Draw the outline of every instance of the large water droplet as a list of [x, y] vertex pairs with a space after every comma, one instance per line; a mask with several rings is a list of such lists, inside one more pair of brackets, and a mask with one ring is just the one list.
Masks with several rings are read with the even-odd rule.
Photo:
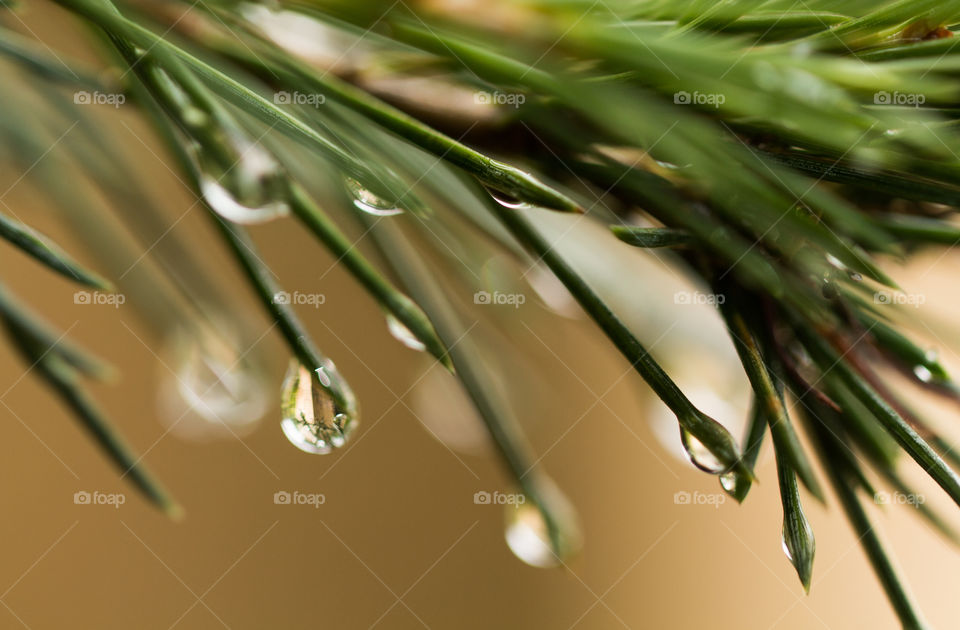
[[426, 348], [425, 344], [409, 330], [409, 328], [393, 315], [388, 313], [386, 317], [387, 324], [390, 334], [408, 348], [419, 351], [424, 351]]
[[403, 209], [399, 208], [396, 204], [388, 201], [375, 194], [356, 180], [351, 178], [345, 178], [346, 185], [353, 198], [354, 205], [359, 209], [369, 214], [376, 216], [391, 216], [403, 213]]
[[225, 170], [203, 151], [196, 143], [191, 152], [202, 195], [208, 204], [218, 215], [231, 222], [242, 224], [258, 224], [281, 217], [289, 213], [288, 195], [289, 191], [286, 173], [266, 149], [249, 141], [235, 139], [237, 162]]
[[582, 545], [582, 536], [577, 523], [576, 513], [564, 495], [550, 483], [546, 489], [546, 495], [551, 505], [551, 510], [557, 520], [559, 542], [556, 549], [552, 543], [547, 523], [538, 507], [529, 500], [518, 506], [506, 505], [505, 539], [510, 550], [517, 558], [534, 567], [547, 568], [559, 566], [579, 551]]
[[174, 334], [170, 344], [170, 358], [168, 363], [173, 366], [173, 374], [165, 378], [161, 387], [160, 405], [162, 417], [172, 432], [183, 438], [199, 440], [221, 437], [239, 436], [247, 433], [266, 412], [269, 399], [265, 379], [250, 357], [243, 357], [233, 342], [211, 332], [180, 331]]
[[686, 430], [681, 428], [681, 442], [691, 462], [698, 468], [711, 474], [721, 474], [729, 468], [698, 439]]
[[[312, 371], [293, 359], [285, 378], [281, 395], [281, 427], [288, 440], [299, 449], [312, 454], [324, 454], [344, 445], [357, 424], [356, 407], [352, 392], [340, 376], [332, 362], [328, 361], [316, 371]], [[335, 401], [334, 391], [339, 391], [343, 399], [342, 405]]]

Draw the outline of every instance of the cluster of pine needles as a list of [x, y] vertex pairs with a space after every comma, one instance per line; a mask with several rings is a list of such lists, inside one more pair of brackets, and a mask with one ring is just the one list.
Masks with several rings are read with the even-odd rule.
[[[0, 34], [4, 87], [0, 92], [0, 145], [5, 163], [20, 164], [69, 223], [95, 241], [110, 229], [93, 191], [132, 225], [164, 224], [162, 215], [104, 129], [111, 108], [80, 107], [77, 95], [111, 96], [153, 123], [171, 164], [197, 195], [299, 363], [314, 371], [330, 365], [289, 304], [273, 297], [284, 290], [264, 264], [246, 225], [288, 214], [335, 256], [409, 340], [459, 376], [518, 485], [542, 516], [553, 552], [562, 560], [574, 546], [562, 498], [538, 470], [510, 409], [464, 335], [464, 306], [451, 298], [432, 265], [476, 260], [498, 248], [520, 262], [546, 266], [673, 413], [692, 463], [717, 477], [723, 490], [743, 502], [755, 480], [753, 468], [769, 428], [782, 498], [784, 547], [805, 589], [810, 587], [815, 546], [801, 491], [822, 502], [829, 482], [904, 627], [924, 627], [872, 526], [864, 503], [874, 500], [876, 479], [897, 492], [914, 492], [897, 468], [905, 453], [960, 506], [960, 454], [893, 388], [891, 373], [955, 402], [959, 392], [934, 354], [917, 342], [902, 305], [909, 297], [884, 270], [924, 247], [953, 247], [960, 239], [953, 213], [960, 204], [960, 46], [951, 29], [960, 16], [958, 1], [620, 0], [538, 0], [470, 5], [453, 13], [441, 2], [310, 0], [163, 2], [145, 0], [52, 0], [99, 53], [102, 68], [66, 62], [54, 43], [33, 38], [17, 13], [30, 8], [5, 1]], [[610, 225], [610, 241], [657, 249], [713, 293], [755, 396], [745, 435], [739, 440], [692, 403], [621, 319], [539, 229], [545, 213], [585, 213], [584, 220]], [[169, 511], [177, 508], [84, 392], [81, 377], [102, 377], [105, 365], [68, 342], [9, 291], [0, 288], [0, 316], [16, 347], [144, 494]], [[111, 282], [84, 267], [3, 208], [0, 236], [54, 271], [107, 292]], [[187, 249], [166, 258], [183, 302], [195, 304], [201, 253]], [[308, 55], [282, 29], [307, 24], [340, 54], [329, 59]], [[326, 385], [332, 402], [346, 408], [349, 390], [338, 376]], [[921, 505], [917, 513], [947, 537], [956, 535], [934, 510]], [[373, 237], [376, 263], [353, 245], [357, 229]], [[643, 278], [620, 278], [633, 291], [643, 291]], [[385, 216], [379, 217], [355, 211], [358, 202]]]

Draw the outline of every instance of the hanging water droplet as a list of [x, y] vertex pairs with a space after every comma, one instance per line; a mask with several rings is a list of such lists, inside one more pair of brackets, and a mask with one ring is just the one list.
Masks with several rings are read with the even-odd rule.
[[238, 224], [256, 224], [279, 218], [289, 213], [287, 179], [281, 167], [265, 149], [253, 143], [238, 148], [239, 160], [231, 169], [222, 172], [204, 155], [198, 144], [193, 151], [201, 192], [212, 209], [225, 219]]
[[506, 208], [514, 209], [531, 208], [531, 204], [525, 202], [517, 198], [495, 189], [486, 186], [488, 192], [495, 201]]
[[[324, 454], [344, 444], [356, 426], [356, 407], [352, 392], [340, 376], [332, 362], [328, 361], [314, 372], [310, 370], [295, 360], [292, 360], [283, 384], [281, 396], [281, 427], [288, 440], [299, 449], [312, 454]], [[336, 402], [335, 390], [343, 400], [342, 406]]]
[[556, 490], [551, 490], [552, 498], [552, 511], [558, 519], [559, 533], [559, 545], [556, 549], [551, 541], [548, 525], [541, 512], [536, 505], [529, 501], [517, 506], [506, 505], [506, 517], [505, 540], [512, 553], [519, 559], [529, 565], [541, 568], [549, 568], [559, 566], [580, 550], [582, 543], [582, 538], [579, 528], [576, 524], [576, 515], [566, 498]]
[[345, 178], [346, 185], [353, 198], [354, 205], [359, 209], [369, 214], [377, 216], [392, 216], [404, 213], [403, 209], [392, 203], [380, 197], [365, 187], [357, 180], [350, 178]]
[[726, 492], [731, 493], [736, 489], [740, 478], [739, 474], [734, 471], [730, 471], [720, 475], [720, 482], [721, 486]]
[[407, 347], [417, 351], [423, 351], [427, 348], [424, 343], [409, 330], [409, 328], [393, 315], [388, 313], [386, 318], [388, 329], [391, 335]]
[[711, 474], [720, 474], [727, 470], [729, 466], [724, 465], [717, 456], [712, 453], [703, 443], [688, 431], [681, 428], [681, 442], [691, 462], [698, 468]]
[[234, 342], [211, 331], [204, 332], [179, 330], [173, 335], [170, 345], [171, 358], [167, 363], [174, 367], [173, 374], [165, 377], [160, 392], [161, 416], [172, 432], [186, 439], [202, 440], [211, 438], [240, 436], [248, 432], [265, 413], [269, 399], [263, 375], [250, 357], [241, 355]]

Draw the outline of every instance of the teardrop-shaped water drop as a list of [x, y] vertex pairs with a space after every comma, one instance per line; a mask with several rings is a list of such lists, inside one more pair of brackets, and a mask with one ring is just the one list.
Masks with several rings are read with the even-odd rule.
[[506, 517], [505, 540], [510, 550], [517, 558], [534, 567], [549, 568], [561, 565], [580, 550], [582, 546], [582, 535], [578, 526], [576, 512], [562, 493], [548, 480], [542, 492], [550, 504], [550, 509], [556, 521], [556, 541], [552, 541], [548, 525], [541, 511], [532, 501], [528, 500], [519, 505], [506, 505]]
[[161, 414], [171, 431], [186, 439], [204, 439], [244, 435], [265, 414], [269, 399], [264, 376], [250, 357], [243, 355], [232, 341], [211, 332], [179, 331], [173, 335], [170, 345], [168, 364], [173, 366], [173, 374], [163, 380], [160, 400]]
[[409, 330], [409, 328], [393, 315], [388, 313], [386, 318], [388, 329], [391, 335], [407, 347], [417, 351], [423, 351], [427, 348], [425, 344]]
[[369, 214], [376, 216], [392, 216], [404, 213], [403, 209], [398, 207], [397, 204], [386, 200], [377, 195], [364, 186], [357, 180], [350, 178], [345, 178], [347, 188], [353, 198], [354, 205], [359, 209]]
[[231, 168], [224, 170], [212, 159], [207, 156], [197, 143], [193, 146], [192, 155], [201, 193], [209, 206], [224, 219], [239, 224], [258, 224], [284, 216], [289, 213], [288, 195], [289, 191], [286, 173], [266, 149], [251, 142], [237, 147], [236, 151], [239, 155], [237, 161]]
[[688, 431], [681, 428], [681, 442], [691, 462], [698, 468], [711, 474], [719, 474], [724, 472], [729, 468], [698, 439]]
[[[355, 400], [349, 388], [340, 376], [332, 362], [328, 361], [314, 372], [293, 359], [290, 365], [282, 387], [281, 400], [281, 427], [288, 440], [299, 449], [312, 454], [325, 454], [344, 445], [357, 424]], [[337, 404], [334, 391], [339, 392], [343, 404]]]

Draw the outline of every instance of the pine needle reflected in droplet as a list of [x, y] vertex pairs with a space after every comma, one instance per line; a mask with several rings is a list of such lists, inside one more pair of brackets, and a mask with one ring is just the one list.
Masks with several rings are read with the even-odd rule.
[[[325, 454], [344, 445], [357, 424], [356, 405], [352, 394], [332, 363], [328, 361], [314, 372], [297, 361], [292, 360], [283, 384], [281, 396], [281, 427], [288, 440], [302, 451], [314, 454]], [[331, 390], [335, 386], [344, 397], [346, 405], [338, 405]]]

